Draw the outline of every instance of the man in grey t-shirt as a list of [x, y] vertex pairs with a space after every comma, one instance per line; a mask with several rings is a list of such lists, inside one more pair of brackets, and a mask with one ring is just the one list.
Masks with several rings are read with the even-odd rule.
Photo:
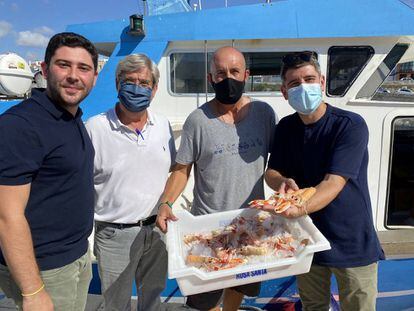
[[[243, 95], [244, 85], [249, 75], [243, 54], [233, 47], [222, 47], [214, 53], [210, 66], [209, 80], [215, 91], [215, 98], [191, 113], [184, 124], [181, 142], [176, 159], [176, 165], [167, 183], [159, 208], [157, 224], [163, 232], [167, 232], [167, 221], [176, 219], [169, 208], [185, 188], [193, 164], [195, 177], [194, 198], [191, 213], [198, 215], [242, 208], [251, 200], [264, 198], [263, 178], [276, 120], [274, 111], [268, 104], [258, 101], [253, 101], [248, 97]], [[260, 291], [260, 282], [224, 289], [224, 309], [229, 310], [236, 310], [240, 305], [244, 295], [257, 296]], [[187, 305], [200, 310], [218, 310], [223, 290], [188, 296]]]

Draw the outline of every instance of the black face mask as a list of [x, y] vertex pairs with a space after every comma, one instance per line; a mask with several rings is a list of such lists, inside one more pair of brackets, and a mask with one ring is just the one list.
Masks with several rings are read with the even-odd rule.
[[227, 78], [217, 83], [211, 82], [212, 86], [215, 91], [215, 97], [220, 103], [227, 104], [231, 105], [236, 103], [241, 97], [244, 91], [245, 82], [236, 80], [231, 78]]

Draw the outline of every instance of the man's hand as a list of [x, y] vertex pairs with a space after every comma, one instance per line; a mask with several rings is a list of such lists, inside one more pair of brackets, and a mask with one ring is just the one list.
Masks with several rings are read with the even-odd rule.
[[341, 176], [332, 174], [326, 174], [323, 180], [315, 187], [317, 190], [310, 200], [306, 202], [301, 206], [292, 206], [284, 212], [279, 215], [289, 218], [294, 218], [299, 217], [306, 214], [310, 214], [318, 211], [324, 208], [335, 199], [340, 192], [341, 192], [347, 181], [347, 179]]
[[291, 178], [287, 178], [281, 175], [278, 171], [268, 168], [265, 173], [265, 178], [266, 182], [270, 188], [277, 192], [283, 193], [287, 193], [299, 190], [299, 188], [295, 181]]
[[275, 210], [275, 206], [270, 204], [266, 204], [261, 206], [259, 205], [253, 205], [249, 207], [254, 208], [265, 211], [287, 218], [296, 218], [307, 214], [306, 206], [305, 205], [299, 206], [292, 205], [286, 210], [282, 212], [277, 213]]
[[306, 205], [299, 206], [293, 205], [283, 212], [278, 214], [279, 215], [286, 218], [295, 218], [307, 215], [306, 206]]
[[291, 178], [283, 178], [277, 190], [275, 191], [282, 193], [288, 193], [293, 192], [299, 190], [299, 188], [295, 181]]
[[156, 224], [163, 233], [166, 233], [167, 231], [167, 224], [168, 220], [170, 220], [175, 221], [179, 219], [172, 213], [172, 209], [166, 204], [162, 204], [159, 209], [156, 221]]
[[[190, 175], [192, 164], [182, 164], [176, 163], [173, 168], [172, 172], [166, 183], [163, 195], [160, 200], [162, 202], [174, 202], [177, 198], [183, 191], [186, 185]], [[162, 204], [159, 208], [157, 217], [156, 224], [162, 232], [167, 233], [167, 224], [168, 220], [176, 221], [177, 219], [172, 212], [171, 208], [166, 204]]]
[[44, 288], [42, 291], [32, 296], [24, 297], [23, 298], [23, 311], [53, 311], [54, 309], [53, 303], [48, 293], [47, 293]]

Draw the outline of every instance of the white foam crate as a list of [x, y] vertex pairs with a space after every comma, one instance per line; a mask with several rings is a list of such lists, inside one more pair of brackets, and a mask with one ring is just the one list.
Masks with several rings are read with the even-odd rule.
[[321, 251], [330, 249], [330, 245], [326, 238], [319, 231], [308, 216], [294, 219], [283, 219], [287, 222], [297, 222], [301, 230], [305, 231], [304, 235], [310, 238], [311, 242], [295, 257], [271, 260], [260, 263], [249, 263], [229, 269], [209, 272], [203, 271], [195, 267], [185, 265], [185, 246], [183, 240], [184, 235], [192, 233], [203, 232], [208, 232], [228, 225], [235, 217], [240, 216], [250, 218], [259, 211], [248, 208], [199, 216], [194, 216], [185, 210], [178, 210], [173, 213], [180, 219], [175, 222], [169, 222], [166, 238], [168, 253], [168, 263], [169, 279], [175, 278], [178, 284], [182, 294], [186, 296], [198, 293], [245, 284], [261, 281], [305, 273], [309, 271], [314, 253]]

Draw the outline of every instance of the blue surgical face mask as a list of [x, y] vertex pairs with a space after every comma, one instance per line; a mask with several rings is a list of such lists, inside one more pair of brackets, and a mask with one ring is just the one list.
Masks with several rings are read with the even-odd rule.
[[320, 105], [322, 101], [322, 94], [321, 85], [318, 83], [304, 83], [298, 86], [293, 87], [288, 90], [288, 101], [292, 108], [299, 113], [304, 115], [308, 115], [314, 112]]
[[120, 84], [120, 88], [118, 92], [118, 97], [121, 103], [128, 111], [135, 112], [139, 112], [144, 110], [149, 107], [151, 101], [152, 89], [143, 87], [135, 84], [127, 83], [123, 82]]

